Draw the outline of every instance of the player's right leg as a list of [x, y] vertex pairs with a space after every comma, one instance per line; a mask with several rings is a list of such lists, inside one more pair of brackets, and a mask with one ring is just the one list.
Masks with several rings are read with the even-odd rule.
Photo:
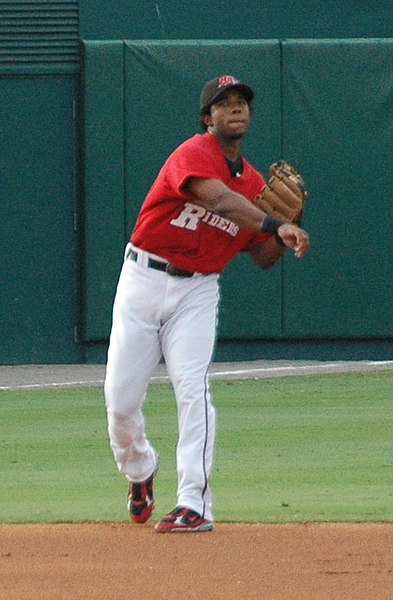
[[157, 466], [157, 454], [146, 437], [144, 417], [142, 411], [149, 379], [159, 361], [161, 354], [158, 335], [159, 321], [154, 306], [154, 299], [162, 297], [162, 291], [159, 287], [161, 280], [155, 276], [155, 272], [149, 269], [143, 269], [130, 260], [125, 259], [120, 277], [113, 309], [113, 318], [108, 355], [105, 384], [105, 395], [110, 443], [119, 471], [124, 474], [129, 481], [139, 483], [146, 482], [154, 472]]

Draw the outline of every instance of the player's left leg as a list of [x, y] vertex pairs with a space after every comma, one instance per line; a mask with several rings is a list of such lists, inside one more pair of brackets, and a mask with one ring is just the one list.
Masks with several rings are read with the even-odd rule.
[[179, 438], [177, 448], [178, 489], [177, 506], [187, 507], [209, 521], [213, 521], [211, 493], [209, 486], [209, 477], [212, 466], [215, 436], [215, 411], [211, 401], [207, 371], [211, 360], [215, 342], [218, 299], [218, 279], [215, 275], [192, 279], [187, 282], [178, 282], [180, 299], [171, 317], [164, 323], [161, 334], [162, 347], [168, 373], [173, 385], [177, 401]]

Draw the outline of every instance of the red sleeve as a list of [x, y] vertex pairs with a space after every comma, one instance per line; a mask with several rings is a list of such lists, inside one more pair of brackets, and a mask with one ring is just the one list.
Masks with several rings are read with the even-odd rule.
[[221, 152], [217, 152], [215, 140], [207, 140], [211, 143], [205, 144], [199, 143], [198, 135], [179, 146], [168, 159], [166, 175], [169, 185], [181, 195], [185, 195], [183, 189], [187, 181], [192, 177], [220, 179], [227, 183], [230, 177], [227, 166]]

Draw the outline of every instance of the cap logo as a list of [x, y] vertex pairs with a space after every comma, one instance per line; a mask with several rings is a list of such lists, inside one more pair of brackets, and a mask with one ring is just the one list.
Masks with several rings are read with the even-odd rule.
[[218, 87], [220, 88], [225, 86], [232, 85], [239, 83], [233, 76], [228, 75], [224, 75], [220, 77], [219, 78]]

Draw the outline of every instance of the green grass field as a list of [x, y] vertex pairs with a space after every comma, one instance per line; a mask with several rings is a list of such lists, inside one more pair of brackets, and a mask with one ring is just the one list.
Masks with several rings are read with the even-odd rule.
[[[380, 371], [250, 380], [211, 382], [218, 419], [216, 457], [211, 481], [215, 500], [215, 518], [221, 522], [393, 521], [393, 371]], [[43, 522], [119, 521], [129, 519], [125, 507], [127, 483], [117, 471], [107, 439], [103, 391], [97, 388], [66, 389], [0, 392], [1, 420], [0, 442], [1, 484], [0, 523]], [[156, 515], [158, 519], [175, 505], [176, 474], [175, 469], [176, 417], [173, 393], [169, 384], [153, 384], [145, 408], [149, 437], [161, 454], [161, 467], [156, 480]]]

